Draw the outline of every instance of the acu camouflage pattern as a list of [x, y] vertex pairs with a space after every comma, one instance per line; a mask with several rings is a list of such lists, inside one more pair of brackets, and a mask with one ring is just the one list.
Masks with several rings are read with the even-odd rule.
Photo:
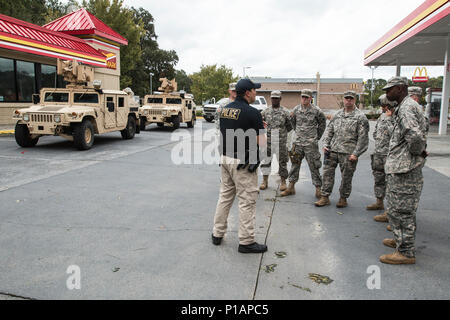
[[324, 147], [325, 147], [334, 152], [342, 153], [350, 155], [352, 154], [359, 157], [368, 149], [369, 139], [369, 123], [365, 114], [355, 107], [354, 111], [347, 114], [344, 109], [338, 111], [330, 122], [324, 141]]
[[422, 111], [420, 111], [420, 107], [411, 97], [405, 97], [401, 104], [395, 110], [393, 116], [394, 127], [390, 143], [385, 169], [387, 174], [405, 173], [424, 165], [425, 161], [422, 154], [426, 147], [426, 121]]
[[342, 179], [341, 184], [339, 189], [341, 198], [349, 199], [352, 189], [352, 182], [353, 176], [357, 166], [358, 161], [349, 161], [350, 154], [346, 154], [334, 152], [331, 152], [325, 162], [323, 174], [323, 185], [321, 190], [322, 196], [330, 196], [332, 192], [334, 186], [335, 178], [335, 171], [337, 166], [339, 165]]
[[371, 163], [372, 171], [374, 178], [375, 182], [374, 187], [374, 191], [376, 198], [384, 198], [386, 193], [386, 176], [384, 168], [386, 161], [387, 155], [389, 151], [389, 145], [391, 137], [393, 130], [393, 124], [392, 117], [387, 116], [383, 112], [379, 118], [378, 118], [373, 135], [375, 142], [375, 149], [374, 154], [371, 155]]
[[289, 181], [295, 183], [299, 180], [299, 174], [302, 161], [305, 157], [311, 173], [312, 183], [317, 187], [322, 187], [322, 179], [319, 171], [322, 166], [321, 160], [321, 156], [319, 151], [318, 142], [322, 137], [326, 127], [326, 118], [321, 109], [315, 106], [305, 107], [300, 105], [294, 108], [291, 119], [296, 131], [296, 139], [289, 154], [292, 163], [292, 167], [289, 176]]
[[274, 108], [270, 106], [261, 113], [263, 120], [267, 122], [267, 158], [263, 159], [261, 166], [262, 175], [270, 175], [272, 158], [274, 154], [277, 154], [279, 165], [279, 176], [285, 179], [288, 177], [287, 163], [288, 161], [287, 138], [288, 134], [293, 128], [291, 123], [289, 111], [284, 107]]
[[422, 166], [420, 166], [406, 173], [394, 174], [387, 175], [387, 197], [388, 215], [389, 221], [392, 227], [397, 246], [398, 251], [405, 256], [410, 257], [415, 257], [416, 250], [415, 245], [416, 219], [416, 214], [424, 182], [422, 172]]
[[324, 142], [324, 146], [330, 150], [329, 158], [325, 161], [323, 176], [322, 196], [329, 196], [333, 189], [335, 177], [335, 169], [339, 164], [342, 179], [340, 189], [340, 194], [341, 198], [349, 198], [352, 190], [352, 179], [357, 166], [358, 161], [350, 161], [349, 156], [353, 154], [359, 158], [368, 148], [369, 138], [369, 123], [367, 118], [356, 106], [353, 112], [346, 114], [344, 109], [338, 111], [329, 124]]
[[422, 169], [425, 163], [422, 153], [426, 147], [426, 120], [417, 103], [409, 97], [406, 97], [396, 109], [393, 115], [394, 126], [385, 168], [387, 176], [387, 200], [389, 220], [393, 228], [398, 251], [408, 257], [415, 257], [415, 246], [416, 214], [423, 186], [423, 180]]

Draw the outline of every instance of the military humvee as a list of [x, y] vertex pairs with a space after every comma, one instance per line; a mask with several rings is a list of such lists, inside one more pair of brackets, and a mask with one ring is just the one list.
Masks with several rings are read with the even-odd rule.
[[[33, 95], [33, 106], [15, 111], [13, 117], [17, 122], [15, 128], [15, 139], [19, 146], [26, 147], [34, 147], [42, 136], [51, 135], [60, 136], [72, 141], [79, 150], [86, 150], [91, 148], [94, 142], [94, 135], [116, 131], [120, 131], [123, 139], [134, 139], [135, 133], [139, 133], [139, 122], [138, 109], [139, 105], [135, 102], [132, 91], [128, 88], [123, 91], [115, 90], [103, 90], [99, 81], [93, 81], [93, 74], [93, 68], [78, 64], [77, 61], [62, 61], [58, 59], [57, 68], [58, 75], [64, 75], [64, 80], [70, 83], [64, 88], [42, 88], [39, 95]], [[94, 85], [87, 86], [92, 80]]]
[[162, 83], [160, 89], [159, 87], [160, 92], [154, 92], [153, 94], [145, 96], [142, 107], [139, 108], [139, 111], [141, 130], [145, 130], [146, 125], [153, 123], [156, 123], [159, 127], [163, 127], [165, 125], [172, 127], [174, 129], [178, 129], [181, 123], [186, 123], [189, 128], [194, 127], [196, 120], [196, 107], [193, 95], [182, 92], [177, 92], [177, 84], [175, 79], [170, 81], [165, 78], [159, 79]]

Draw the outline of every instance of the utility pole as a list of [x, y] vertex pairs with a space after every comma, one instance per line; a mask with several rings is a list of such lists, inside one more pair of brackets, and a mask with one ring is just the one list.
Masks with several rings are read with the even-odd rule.
[[150, 94], [153, 94], [152, 89], [152, 76], [155, 74], [152, 73], [148, 74], [150, 75]]

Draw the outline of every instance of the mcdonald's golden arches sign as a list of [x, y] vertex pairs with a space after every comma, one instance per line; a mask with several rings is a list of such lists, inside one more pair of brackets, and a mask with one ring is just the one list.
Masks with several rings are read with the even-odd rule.
[[415, 83], [424, 82], [428, 82], [429, 80], [429, 79], [426, 67], [417, 67], [412, 78], [412, 81]]

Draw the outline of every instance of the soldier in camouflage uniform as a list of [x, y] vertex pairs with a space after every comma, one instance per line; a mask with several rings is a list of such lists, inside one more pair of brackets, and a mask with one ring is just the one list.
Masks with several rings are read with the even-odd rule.
[[288, 176], [287, 164], [288, 160], [287, 139], [288, 132], [290, 132], [293, 128], [290, 119], [290, 115], [288, 110], [280, 105], [281, 99], [281, 91], [273, 91], [271, 94], [272, 105], [263, 111], [262, 114], [263, 119], [267, 124], [267, 158], [263, 159], [261, 166], [261, 170], [263, 174], [263, 181], [260, 187], [260, 190], [265, 190], [268, 186], [268, 180], [271, 170], [271, 161], [274, 154], [277, 154], [277, 158], [279, 163], [279, 174], [281, 178], [280, 190], [283, 191], [287, 189], [286, 180]]
[[344, 94], [344, 108], [338, 111], [330, 122], [324, 141], [324, 150], [325, 156], [323, 176], [323, 184], [321, 192], [321, 199], [314, 204], [318, 207], [322, 207], [330, 204], [329, 197], [334, 187], [335, 169], [339, 163], [342, 179], [340, 190], [340, 199], [336, 206], [339, 208], [347, 207], [347, 198], [350, 196], [352, 188], [352, 179], [358, 163], [358, 159], [368, 148], [369, 139], [368, 135], [369, 131], [369, 123], [365, 114], [358, 109], [355, 104], [356, 100], [356, 92], [349, 91]]
[[427, 116], [424, 111], [424, 108], [420, 105], [420, 101], [422, 97], [422, 88], [420, 87], [409, 87], [408, 89], [408, 93], [411, 98], [419, 104], [420, 110], [422, 112], [424, 112], [424, 115], [426, 119], [426, 133], [428, 136], [429, 129], [430, 123], [429, 125], [429, 120]]
[[316, 197], [320, 198], [320, 191], [322, 184], [322, 179], [319, 171], [322, 165], [318, 144], [326, 128], [326, 117], [319, 107], [313, 106], [311, 104], [313, 94], [311, 90], [303, 90], [301, 94], [302, 98], [302, 104], [295, 107], [292, 116], [292, 123], [295, 128], [296, 134], [296, 139], [289, 154], [291, 159], [292, 165], [289, 175], [289, 188], [280, 195], [283, 197], [295, 194], [295, 185], [299, 179], [299, 174], [302, 161], [305, 157], [308, 163], [311, 174], [313, 184], [316, 188]]
[[423, 185], [422, 169], [425, 163], [426, 153], [426, 120], [418, 105], [408, 94], [408, 83], [407, 78], [393, 77], [383, 89], [390, 101], [395, 101], [399, 104], [395, 109], [393, 115], [394, 128], [391, 139], [385, 169], [387, 176], [387, 200], [389, 221], [392, 226], [395, 239], [385, 239], [382, 244], [396, 249], [395, 253], [381, 256], [379, 261], [389, 264], [415, 264], [415, 247], [416, 213]]
[[[371, 161], [372, 171], [375, 182], [374, 188], [375, 196], [377, 200], [374, 204], [367, 206], [367, 210], [384, 210], [384, 205], [383, 201], [385, 197], [386, 185], [386, 177], [384, 169], [386, 159], [389, 149], [389, 144], [391, 136], [393, 130], [392, 113], [391, 109], [395, 106], [395, 102], [390, 102], [384, 93], [379, 99], [380, 104], [382, 109], [382, 113], [377, 121], [373, 135], [375, 143], [375, 149], [374, 154], [371, 155]], [[388, 222], [387, 211], [384, 214], [375, 216], [374, 220], [378, 222]]]
[[225, 99], [224, 100], [219, 106], [216, 110], [216, 112], [214, 118], [217, 130], [220, 131], [220, 115], [222, 108], [235, 101], [237, 95], [236, 92], [236, 83], [231, 83], [229, 86], [229, 91], [228, 89], [229, 94], [229, 98]]

